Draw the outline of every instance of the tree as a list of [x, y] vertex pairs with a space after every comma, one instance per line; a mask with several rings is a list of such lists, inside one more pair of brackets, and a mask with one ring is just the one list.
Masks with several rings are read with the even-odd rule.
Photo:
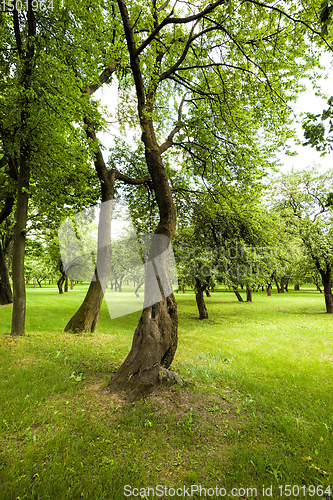
[[276, 185], [277, 189], [275, 195], [276, 202], [285, 218], [289, 218], [292, 224], [297, 224], [298, 231], [308, 255], [321, 277], [324, 289], [326, 313], [333, 313], [332, 281], [333, 263], [333, 213], [328, 201], [333, 180], [333, 170], [328, 170], [325, 174], [318, 173], [317, 168], [313, 167], [302, 171], [294, 172], [281, 176]]
[[[100, 8], [85, 9], [80, 1], [72, 3], [70, 10], [57, 5], [54, 9], [34, 9], [34, 2], [28, 0], [27, 9], [17, 10], [16, 3], [9, 5], [6, 13], [2, 15], [1, 34], [3, 49], [0, 61], [1, 69], [4, 79], [1, 83], [0, 124], [1, 148], [3, 155], [1, 162], [1, 169], [7, 165], [15, 171], [16, 191], [16, 203], [13, 256], [13, 278], [14, 300], [12, 320], [12, 335], [24, 334], [25, 310], [24, 259], [25, 239], [29, 199], [36, 185], [43, 184], [51, 176], [55, 166], [61, 167], [74, 161], [85, 165], [91, 152], [83, 141], [82, 130], [72, 123], [82, 123], [82, 111], [87, 112], [87, 103], [80, 99], [81, 91], [73, 71], [73, 66], [83, 71], [90, 80], [95, 81], [99, 66], [112, 56], [100, 50], [106, 36], [103, 31], [112, 15], [102, 14]], [[55, 182], [53, 188], [54, 197], [53, 204], [61, 203], [61, 197], [57, 191], [58, 182]], [[82, 33], [77, 28], [79, 23], [82, 29]], [[89, 48], [89, 62], [86, 56]], [[86, 177], [90, 178], [90, 173], [86, 172]]]
[[[267, 132], [273, 123], [277, 124], [282, 116], [288, 117], [273, 96], [282, 95], [288, 100], [293, 92], [297, 91], [297, 78], [301, 67], [286, 65], [280, 57], [280, 49], [295, 50], [300, 56], [306, 54], [303, 28], [309, 13], [294, 7], [287, 13], [276, 7], [249, 1], [238, 7], [231, 2], [225, 3], [220, 1], [202, 6], [202, 11], [184, 3], [181, 11], [175, 6], [168, 15], [164, 13], [168, 3], [160, 7], [154, 2], [144, 12], [137, 5], [118, 0], [118, 6], [127, 43], [129, 74], [133, 79], [137, 98], [137, 117], [141, 129], [147, 167], [152, 182], [160, 218], [154, 233], [171, 240], [176, 230], [176, 212], [166, 170], [161, 157], [168, 148], [178, 144], [180, 149], [187, 136], [191, 145], [186, 150], [195, 159], [195, 136], [203, 137], [205, 121], [201, 119], [201, 127], [196, 119], [191, 119], [191, 113], [202, 119], [202, 110], [213, 110], [208, 126], [211, 131], [212, 143], [206, 146], [207, 159], [212, 160], [209, 150], [216, 156], [218, 150], [227, 150], [228, 138], [215, 134], [215, 116], [218, 124], [227, 119], [230, 104], [224, 80], [238, 82], [241, 88], [247, 81], [252, 92], [246, 106], [240, 109], [246, 110], [244, 114], [238, 109], [237, 117], [240, 124], [251, 116], [251, 123], [266, 127]], [[174, 380], [174, 374], [168, 371], [177, 346], [177, 317], [175, 299], [171, 296], [144, 310], [135, 333], [131, 351], [111, 383], [113, 389], [127, 388], [135, 392], [149, 390], [162, 381]], [[168, 100], [171, 91], [178, 97], [177, 116], [166, 141], [160, 143], [165, 127], [161, 127], [161, 113]], [[282, 15], [285, 23], [291, 22], [283, 40], [279, 24]], [[188, 109], [179, 117], [180, 102], [184, 98]], [[221, 95], [221, 86], [226, 91], [225, 100]], [[204, 144], [202, 138], [198, 144], [202, 151]], [[279, 76], [279, 85], [274, 78], [274, 73]], [[163, 111], [164, 125], [168, 123]], [[212, 44], [215, 48], [213, 57], [211, 50]], [[267, 102], [273, 103], [270, 111]], [[236, 164], [232, 162], [233, 169], [237, 170]], [[279, 52], [274, 50], [279, 43]], [[240, 130], [237, 125], [231, 130]], [[175, 138], [178, 132], [181, 140]], [[159, 247], [159, 253], [166, 249]], [[278, 118], [278, 110], [283, 112]], [[239, 173], [249, 174], [248, 170]], [[153, 251], [150, 258], [156, 257]], [[200, 164], [205, 167], [206, 161]]]

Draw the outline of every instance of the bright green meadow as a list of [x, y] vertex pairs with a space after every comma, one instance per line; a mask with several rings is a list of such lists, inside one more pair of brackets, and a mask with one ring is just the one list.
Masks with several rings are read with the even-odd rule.
[[[0, 392], [0, 500], [62, 500], [66, 499], [109, 500], [146, 498], [252, 498], [329, 499], [333, 494], [333, 389], [332, 372], [333, 356], [332, 341], [333, 315], [326, 315], [323, 295], [309, 287], [269, 297], [263, 292], [253, 293], [253, 303], [239, 303], [234, 294], [226, 291], [215, 292], [206, 301], [210, 319], [199, 321], [193, 292], [176, 294], [179, 316], [179, 345], [172, 368], [188, 382], [186, 386], [160, 390], [133, 403], [125, 403], [124, 397], [110, 394], [106, 385], [129, 351], [140, 312], [111, 320], [104, 302], [96, 334], [62, 334], [64, 326], [83, 300], [87, 286], [78, 285], [71, 291], [60, 296], [55, 287], [27, 288], [27, 334], [23, 337], [9, 337], [11, 306], [0, 306], [0, 339], [1, 361]], [[159, 496], [151, 494], [156, 485], [162, 485]], [[173, 488], [184, 488], [177, 496]], [[200, 492], [197, 485], [207, 489]]]

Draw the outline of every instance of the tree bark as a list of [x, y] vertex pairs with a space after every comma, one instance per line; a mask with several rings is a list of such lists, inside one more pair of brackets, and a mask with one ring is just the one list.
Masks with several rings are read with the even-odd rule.
[[238, 301], [243, 302], [243, 299], [240, 294], [238, 290], [236, 289], [233, 290], [238, 300]]
[[300, 286], [297, 282], [294, 287], [295, 292], [296, 291], [299, 291], [300, 290]]
[[34, 46], [34, 39], [36, 32], [36, 25], [32, 1], [28, 0], [27, 10], [28, 30], [27, 36], [28, 42], [25, 50], [23, 51], [22, 42], [18, 20], [18, 13], [15, 6], [13, 13], [14, 28], [17, 47], [22, 69], [21, 79], [21, 83], [24, 95], [21, 103], [20, 146], [17, 179], [17, 200], [15, 216], [14, 239], [12, 267], [13, 295], [13, 309], [12, 316], [11, 335], [24, 335], [25, 331], [26, 295], [24, 273], [25, 238], [29, 197], [30, 169], [31, 142], [29, 121], [30, 119], [30, 99], [27, 95], [31, 87], [32, 71], [35, 51]]
[[200, 280], [196, 276], [195, 279], [196, 284], [195, 288], [195, 292], [197, 307], [198, 307], [199, 317], [200, 320], [204, 319], [208, 319], [208, 312], [205, 304], [204, 297], [204, 292], [207, 288], [207, 284], [202, 284]]
[[13, 297], [9, 277], [8, 269], [6, 263], [5, 256], [5, 252], [0, 243], [0, 305], [12, 304], [13, 300]]
[[[103, 287], [99, 280], [98, 272], [95, 268], [95, 274], [96, 280], [91, 282], [84, 300], [80, 307], [67, 324], [64, 331], [73, 333], [86, 332], [94, 333], [96, 330], [104, 294]], [[98, 231], [98, 242], [97, 267], [102, 266], [108, 276], [107, 270], [111, 265], [111, 205], [106, 203], [102, 203]], [[94, 160], [96, 170], [100, 179], [102, 188], [102, 202], [107, 202], [113, 200], [114, 195], [115, 171], [109, 172], [107, 169], [99, 147]], [[87, 135], [97, 143], [95, 132], [92, 124], [86, 118], [87, 126]], [[104, 213], [104, 207], [106, 211], [109, 209], [110, 213]], [[106, 251], [108, 256], [104, 255]]]
[[271, 284], [268, 284], [267, 287], [267, 296], [271, 296], [272, 287]]
[[[12, 304], [13, 298], [9, 275], [11, 251], [13, 242], [12, 225], [8, 218], [12, 211], [14, 204], [14, 199], [12, 196], [8, 196], [0, 213], [0, 224], [5, 223], [5, 234], [0, 233], [0, 305]], [[15, 179], [15, 172], [10, 168], [10, 176]]]
[[251, 287], [247, 287], [246, 290], [246, 301], [248, 302], [252, 302], [252, 291]]
[[30, 151], [26, 145], [20, 155], [20, 168], [18, 176], [17, 204], [15, 216], [14, 241], [12, 267], [13, 295], [13, 309], [12, 316], [11, 335], [24, 335], [25, 331], [26, 295], [24, 273], [25, 239], [25, 234], [26, 228], [29, 196], [28, 194], [30, 173], [29, 160]]
[[[161, 292], [162, 298], [158, 303], [144, 308], [134, 335], [131, 351], [109, 385], [112, 390], [125, 390], [135, 397], [140, 394], [152, 391], [160, 384], [169, 384], [181, 380], [169, 368], [177, 348], [178, 336], [177, 332], [178, 326], [177, 307], [173, 293], [166, 297]], [[138, 112], [142, 133], [141, 137], [145, 150], [145, 157], [159, 211], [159, 221], [154, 234], [165, 238], [157, 239], [157, 245], [152, 245], [149, 255], [149, 260], [153, 262], [156, 257], [164, 255], [167, 250], [174, 235], [176, 227], [176, 211], [166, 171], [162, 159], [162, 153], [165, 149], [159, 147], [155, 134], [152, 118], [154, 99], [158, 81], [154, 75], [149, 86], [149, 90], [146, 94], [140, 67], [140, 62], [136, 48], [132, 26], [124, 0], [118, 0], [118, 4], [121, 15], [130, 56], [130, 62], [135, 84], [138, 104]], [[163, 279], [168, 279], [167, 259], [162, 262]], [[146, 281], [145, 292], [145, 303], [149, 295], [149, 288]], [[161, 59], [159, 54], [156, 61], [158, 67]]]
[[332, 291], [331, 274], [331, 270], [329, 266], [326, 272], [322, 271], [320, 271], [320, 272], [322, 279], [324, 290], [324, 291], [326, 310], [327, 313], [332, 314], [333, 312], [333, 300]]

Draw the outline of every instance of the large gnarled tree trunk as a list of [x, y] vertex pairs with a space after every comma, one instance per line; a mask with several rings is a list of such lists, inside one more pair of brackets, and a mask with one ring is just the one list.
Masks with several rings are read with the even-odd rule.
[[[177, 347], [177, 331], [178, 327], [177, 308], [173, 293], [165, 298], [161, 289], [162, 300], [144, 309], [134, 334], [131, 351], [111, 382], [109, 387], [113, 390], [125, 390], [135, 395], [149, 392], [154, 389], [157, 385], [174, 382], [180, 379], [169, 369]], [[142, 141], [144, 145], [146, 162], [154, 190], [159, 211], [160, 220], [155, 231], [155, 235], [161, 235], [167, 238], [161, 239], [165, 246], [172, 240], [176, 227], [176, 211], [166, 171], [162, 159], [162, 153], [166, 148], [157, 144], [152, 118], [155, 93], [158, 82], [154, 76], [150, 83], [149, 90], [146, 95], [132, 28], [127, 9], [123, 0], [118, 0], [118, 4], [122, 18], [130, 56], [131, 67], [136, 87], [138, 106], [138, 111], [142, 133]], [[149, 260], [153, 262], [154, 258], [164, 250], [162, 245], [151, 245]], [[156, 70], [163, 56], [160, 52], [157, 57], [156, 64]], [[145, 285], [145, 303], [149, 294], [149, 287]], [[167, 274], [167, 262], [163, 262], [164, 269]]]

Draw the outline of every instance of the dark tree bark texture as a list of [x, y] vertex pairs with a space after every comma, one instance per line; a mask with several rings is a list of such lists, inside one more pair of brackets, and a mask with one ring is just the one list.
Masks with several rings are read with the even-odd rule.
[[248, 302], [252, 302], [252, 289], [251, 287], [247, 287], [246, 290], [246, 301]]
[[12, 304], [13, 300], [13, 297], [9, 278], [8, 269], [6, 264], [5, 253], [0, 243], [0, 305]]

